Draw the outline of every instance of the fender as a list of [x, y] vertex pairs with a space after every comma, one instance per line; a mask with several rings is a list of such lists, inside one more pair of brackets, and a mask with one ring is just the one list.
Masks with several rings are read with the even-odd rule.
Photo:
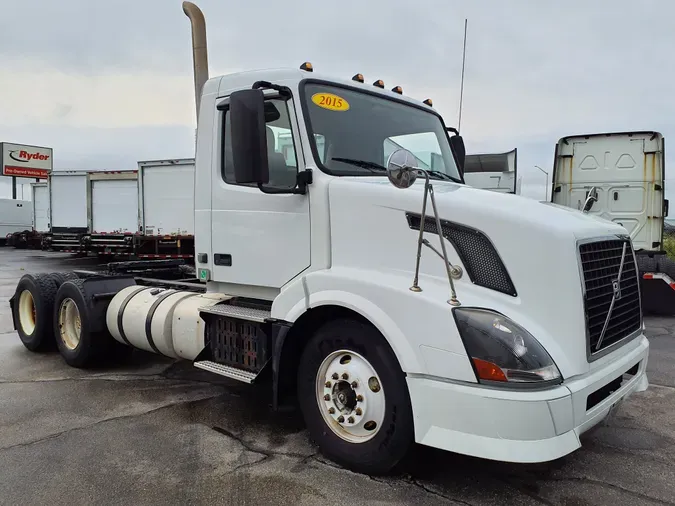
[[289, 322], [294, 322], [309, 309], [329, 305], [340, 306], [351, 310], [359, 314], [372, 323], [387, 340], [398, 360], [403, 372], [416, 372], [422, 369], [418, 355], [418, 351], [414, 350], [399, 327], [382, 309], [372, 302], [357, 294], [339, 290], [325, 290], [310, 294], [308, 298], [303, 297], [293, 305], [283, 319]]

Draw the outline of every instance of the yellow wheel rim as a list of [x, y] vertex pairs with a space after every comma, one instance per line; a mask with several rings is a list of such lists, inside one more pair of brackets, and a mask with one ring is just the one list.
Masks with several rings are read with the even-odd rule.
[[68, 349], [73, 350], [77, 347], [80, 341], [81, 331], [81, 320], [79, 311], [75, 302], [71, 298], [66, 298], [61, 303], [58, 317], [59, 329], [61, 340]]
[[22, 330], [25, 335], [32, 335], [35, 330], [36, 324], [36, 309], [33, 297], [29, 290], [25, 290], [20, 294], [19, 303], [19, 322]]

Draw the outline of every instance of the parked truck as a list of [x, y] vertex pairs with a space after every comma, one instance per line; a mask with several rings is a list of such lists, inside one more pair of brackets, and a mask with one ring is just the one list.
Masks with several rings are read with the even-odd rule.
[[9, 245], [19, 245], [18, 241], [23, 236], [29, 233], [32, 226], [32, 217], [31, 202], [26, 200], [6, 199], [0, 199], [0, 238]]
[[[594, 216], [516, 196], [473, 189], [463, 181], [464, 145], [461, 135], [448, 135], [443, 119], [428, 100], [418, 101], [378, 80], [368, 84], [360, 73], [348, 80], [317, 74], [307, 61], [298, 69], [253, 70], [208, 79], [203, 15], [193, 3], [182, 4], [192, 22], [198, 119], [194, 178], [197, 281], [169, 281], [131, 275], [105, 275], [91, 272], [27, 274], [19, 282], [10, 303], [17, 333], [29, 351], [56, 345], [67, 364], [82, 368], [108, 357], [115, 347], [131, 347], [193, 362], [196, 367], [240, 382], [268, 384], [272, 407], [299, 406], [312, 439], [326, 456], [355, 471], [384, 474], [402, 459], [413, 442], [473, 456], [511, 462], [545, 462], [568, 454], [581, 447], [579, 436], [608, 417], [630, 393], [646, 390], [649, 342], [644, 334], [634, 247], [626, 228]], [[398, 143], [425, 136], [424, 149], [400, 148], [384, 157], [387, 138]], [[419, 169], [416, 164], [431, 150], [436, 156], [435, 169]], [[293, 142], [278, 148], [289, 133]]]
[[[668, 214], [668, 201], [665, 197], [665, 139], [661, 133], [654, 131], [630, 131], [567, 136], [560, 139], [556, 145], [552, 178], [551, 201], [555, 204], [576, 209], [621, 225], [628, 231], [636, 251], [644, 307], [647, 311], [669, 314], [675, 313], [675, 262], [667, 256], [664, 247], [664, 219]], [[587, 209], [582, 208], [588, 200]]]
[[517, 187], [516, 183], [518, 179], [517, 166], [517, 148], [508, 152], [500, 153], [488, 153], [465, 155], [464, 179], [466, 184], [479, 188], [505, 193], [515, 194], [517, 191]]

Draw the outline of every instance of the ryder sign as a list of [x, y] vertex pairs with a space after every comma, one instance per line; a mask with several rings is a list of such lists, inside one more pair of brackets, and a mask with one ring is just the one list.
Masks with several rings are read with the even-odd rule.
[[53, 167], [53, 154], [51, 148], [9, 143], [0, 143], [1, 148], [0, 155], [0, 160], [2, 168], [2, 175], [9, 176], [46, 179], [51, 172]]

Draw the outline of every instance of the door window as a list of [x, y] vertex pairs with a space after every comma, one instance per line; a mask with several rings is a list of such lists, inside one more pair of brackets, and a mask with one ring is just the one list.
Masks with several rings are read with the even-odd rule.
[[[266, 100], [265, 113], [266, 119], [267, 145], [269, 169], [269, 182], [266, 186], [282, 188], [292, 188], [296, 186], [297, 176], [297, 158], [287, 105], [285, 100], [278, 98]], [[223, 137], [223, 156], [222, 177], [227, 184], [237, 184], [235, 180], [232, 153], [231, 126], [229, 110], [226, 110], [224, 118]], [[251, 183], [245, 186], [256, 186]]]

